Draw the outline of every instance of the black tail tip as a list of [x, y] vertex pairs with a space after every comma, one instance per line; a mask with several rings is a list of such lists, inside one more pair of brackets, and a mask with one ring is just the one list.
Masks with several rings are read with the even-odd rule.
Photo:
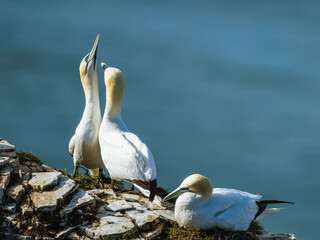
[[151, 202], [153, 201], [157, 191], [157, 180], [155, 179], [151, 181], [150, 182], [150, 183], [149, 187], [150, 185], [150, 190], [149, 201]]

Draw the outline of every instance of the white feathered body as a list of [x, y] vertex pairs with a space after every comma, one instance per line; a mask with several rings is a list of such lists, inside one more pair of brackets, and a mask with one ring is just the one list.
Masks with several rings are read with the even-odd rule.
[[260, 195], [255, 195], [237, 190], [221, 188], [214, 188], [213, 191], [212, 196], [207, 202], [203, 203], [200, 195], [188, 192], [181, 195], [178, 198], [175, 205], [175, 218], [181, 227], [182, 226], [195, 228], [203, 230], [218, 228], [236, 231], [244, 231], [248, 229], [255, 216], [258, 211], [258, 207], [256, 203], [261, 197]]
[[[84, 166], [92, 171], [98, 168], [104, 169], [100, 151], [99, 139], [98, 135], [101, 121], [100, 105], [90, 103], [86, 103], [86, 104], [86, 105], [81, 121], [77, 127], [74, 135], [70, 141], [69, 146], [69, 150], [73, 157], [74, 165], [77, 166], [83, 165]], [[94, 175], [97, 175], [97, 170]]]
[[108, 118], [105, 113], [100, 129], [99, 138], [101, 149], [101, 153], [103, 161], [111, 177], [112, 178], [118, 180], [140, 180], [146, 182], [153, 181], [156, 177], [156, 169], [154, 159], [148, 147], [134, 134], [129, 131], [120, 116], [112, 119]]

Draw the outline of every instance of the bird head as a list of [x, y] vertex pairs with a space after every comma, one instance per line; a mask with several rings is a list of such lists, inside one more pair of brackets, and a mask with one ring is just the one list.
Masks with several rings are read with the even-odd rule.
[[108, 114], [111, 116], [118, 116], [120, 113], [121, 109], [123, 92], [125, 84], [124, 76], [120, 70], [116, 68], [107, 66], [105, 63], [101, 63], [101, 67], [103, 68], [104, 72], [104, 78], [107, 91], [107, 96]]
[[91, 84], [92, 79], [97, 79], [98, 77], [97, 64], [97, 52], [99, 43], [100, 35], [99, 33], [95, 41], [91, 51], [83, 58], [80, 64], [79, 69], [81, 81], [84, 89], [86, 92], [87, 85], [90, 84]]
[[165, 201], [178, 197], [184, 193], [189, 192], [194, 193], [200, 195], [204, 200], [208, 200], [211, 197], [212, 193], [212, 185], [209, 179], [206, 177], [200, 174], [194, 174], [189, 176], [183, 181], [179, 187], [169, 194], [163, 199]]

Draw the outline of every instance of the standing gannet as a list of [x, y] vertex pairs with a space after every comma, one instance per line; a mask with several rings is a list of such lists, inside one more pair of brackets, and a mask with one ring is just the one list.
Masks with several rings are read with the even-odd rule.
[[114, 180], [124, 180], [133, 184], [143, 193], [149, 196], [149, 200], [152, 202], [157, 191], [156, 168], [154, 159], [150, 150], [137, 136], [129, 131], [121, 117], [121, 109], [123, 92], [125, 83], [124, 78], [120, 70], [112, 67], [108, 67], [105, 63], [101, 63], [101, 65], [104, 70], [104, 76], [106, 88], [106, 106], [99, 133], [99, 139], [101, 150], [102, 159], [109, 173], [112, 180], [111, 188], [113, 185]]
[[178, 188], [164, 198], [164, 201], [178, 197], [175, 204], [175, 208], [174, 212], [176, 220], [180, 226], [190, 227], [203, 230], [207, 230], [215, 228], [237, 231], [246, 231], [249, 227], [252, 221], [277, 212], [282, 209], [276, 208], [266, 208], [268, 204], [281, 203], [286, 203], [293, 204], [292, 202], [269, 200], [260, 200], [261, 196], [248, 193], [233, 189], [217, 188], [213, 189], [209, 179], [199, 174], [193, 174], [185, 179]]
[[98, 177], [98, 182], [100, 182], [101, 175], [104, 168], [100, 152], [100, 149], [98, 137], [101, 120], [101, 114], [99, 98], [98, 79], [97, 52], [99, 42], [100, 34], [99, 34], [96, 39], [92, 49], [82, 60], [79, 67], [81, 81], [85, 95], [85, 108], [80, 122], [76, 129], [75, 133], [69, 143], [69, 151], [72, 157], [73, 155], [74, 167], [75, 165], [73, 176], [77, 176], [78, 168], [82, 165], [89, 169], [90, 173], [95, 177]]

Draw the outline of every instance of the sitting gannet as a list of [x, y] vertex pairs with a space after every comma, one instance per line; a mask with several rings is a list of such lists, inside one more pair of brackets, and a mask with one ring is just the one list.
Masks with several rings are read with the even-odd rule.
[[112, 179], [111, 188], [113, 188], [114, 180], [124, 180], [133, 184], [143, 193], [148, 196], [150, 201], [154, 201], [153, 200], [157, 191], [156, 171], [155, 162], [151, 152], [147, 146], [134, 134], [129, 131], [122, 119], [121, 112], [122, 99], [125, 81], [120, 69], [109, 67], [104, 63], [100, 63], [104, 71], [104, 76], [106, 88], [106, 94], [107, 98], [106, 102], [106, 106], [99, 133], [99, 139], [101, 150], [102, 159]]
[[99, 129], [101, 121], [101, 115], [99, 98], [97, 58], [97, 51], [99, 42], [100, 34], [99, 34], [96, 39], [92, 49], [82, 60], [79, 67], [80, 76], [86, 99], [85, 108], [80, 122], [76, 129], [75, 133], [69, 143], [69, 151], [73, 159], [75, 168], [73, 175], [75, 177], [81, 164], [90, 170], [91, 175], [98, 178], [99, 183], [104, 166], [101, 158], [100, 149], [98, 138]]
[[193, 174], [185, 179], [178, 188], [164, 198], [164, 201], [177, 197], [174, 210], [175, 218], [180, 226], [190, 227], [203, 230], [207, 230], [217, 228], [236, 231], [246, 231], [249, 227], [252, 221], [259, 219], [263, 217], [277, 212], [282, 209], [276, 208], [266, 208], [268, 204], [281, 203], [288, 203], [293, 204], [292, 202], [269, 200], [260, 200], [261, 196], [248, 193], [233, 189], [217, 188], [213, 189], [209, 179], [199, 174]]

